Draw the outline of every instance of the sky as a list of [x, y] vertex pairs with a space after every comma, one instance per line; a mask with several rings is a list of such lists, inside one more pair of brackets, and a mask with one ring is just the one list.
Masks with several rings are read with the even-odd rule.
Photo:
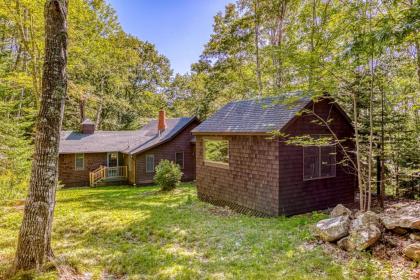
[[140, 39], [155, 44], [158, 51], [169, 59], [174, 72], [184, 74], [190, 70], [190, 65], [198, 60], [200, 55], [203, 51], [204, 45], [209, 39], [212, 32], [213, 17], [218, 11], [223, 11], [226, 4], [235, 0], [107, 0], [116, 11], [120, 22], [125, 32], [129, 33], [136, 36]]

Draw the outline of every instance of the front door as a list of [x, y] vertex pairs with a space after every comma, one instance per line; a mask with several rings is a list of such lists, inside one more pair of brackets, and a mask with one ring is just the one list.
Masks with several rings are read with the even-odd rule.
[[118, 153], [116, 152], [111, 152], [113, 153], [108, 153], [107, 166], [108, 164], [108, 177], [113, 177], [118, 176], [118, 168], [119, 164], [118, 159]]

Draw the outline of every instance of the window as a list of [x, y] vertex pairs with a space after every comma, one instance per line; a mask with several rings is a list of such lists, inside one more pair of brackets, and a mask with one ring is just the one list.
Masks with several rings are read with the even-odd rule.
[[155, 164], [154, 160], [154, 155], [146, 155], [146, 173], [153, 173], [154, 171]]
[[212, 165], [222, 167], [228, 167], [229, 165], [229, 142], [228, 140], [218, 139], [204, 139], [204, 160], [206, 165]]
[[307, 180], [332, 177], [336, 177], [336, 149], [335, 145], [326, 145], [324, 146], [307, 146], [303, 148], [303, 179]]
[[118, 153], [114, 152], [110, 153], [108, 153], [108, 163], [107, 161], [108, 167], [117, 167], [119, 164]]
[[84, 154], [82, 153], [80, 154], [75, 154], [75, 170], [84, 170]]
[[175, 163], [179, 165], [182, 170], [184, 167], [184, 153], [182, 152], [178, 152], [176, 153], [175, 154]]

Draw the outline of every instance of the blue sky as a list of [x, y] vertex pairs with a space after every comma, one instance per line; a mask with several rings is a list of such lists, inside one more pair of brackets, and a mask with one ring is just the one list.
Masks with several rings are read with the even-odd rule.
[[192, 63], [197, 61], [203, 49], [204, 44], [208, 41], [212, 32], [213, 16], [219, 11], [223, 11], [226, 4], [235, 0], [107, 0], [116, 11], [120, 22], [126, 32], [136, 36], [142, 40], [155, 44], [159, 52], [170, 59], [171, 65], [175, 72], [182, 73], [188, 72]]

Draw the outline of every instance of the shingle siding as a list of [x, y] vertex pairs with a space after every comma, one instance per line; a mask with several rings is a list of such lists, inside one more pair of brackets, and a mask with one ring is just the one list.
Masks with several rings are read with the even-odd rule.
[[219, 167], [207, 166], [203, 160], [203, 140], [206, 136], [197, 136], [197, 186], [198, 196], [203, 200], [212, 202], [216, 204], [228, 205], [242, 211], [254, 210], [258, 213], [263, 213], [269, 215], [278, 215], [278, 174], [279, 170], [278, 161], [278, 146], [277, 141], [269, 140], [262, 136], [224, 136], [223, 138], [229, 140], [229, 169], [224, 169]]
[[[145, 154], [155, 154], [155, 161], [156, 165], [161, 159], [167, 159], [175, 161], [175, 152], [184, 152], [184, 171], [183, 181], [190, 181], [195, 179], [195, 162], [194, 145], [191, 141], [193, 137], [190, 131], [199, 124], [199, 121], [195, 118], [186, 118], [168, 119], [168, 131], [163, 132], [160, 139], [156, 134], [157, 121], [152, 121], [148, 125], [141, 129], [143, 135], [147, 136], [148, 141], [143, 142], [138, 139], [136, 150], [141, 151], [150, 147], [157, 146], [143, 153], [131, 154], [127, 151], [123, 152], [122, 161], [120, 161], [120, 165], [128, 166], [128, 183], [132, 184], [136, 183], [138, 184], [151, 183], [153, 180], [154, 173], [145, 173]], [[81, 171], [75, 170], [74, 165], [75, 158], [75, 153], [60, 154], [59, 159], [59, 180], [66, 186], [89, 186], [89, 172], [94, 170], [101, 165], [107, 166], [107, 152], [102, 153], [85, 153], [85, 169]], [[114, 135], [119, 135], [119, 138], [125, 138], [120, 135], [130, 135], [138, 132], [123, 132], [97, 132], [96, 142], [107, 141], [107, 145], [106, 149], [113, 151], [118, 148], [119, 139], [115, 139]], [[80, 151], [85, 151], [82, 149], [83, 143], [78, 143], [75, 138], [76, 143], [71, 144], [75, 147], [80, 144]], [[62, 135], [66, 135], [65, 131]], [[111, 144], [115, 141], [114, 145]]]
[[[354, 201], [354, 195], [356, 184], [356, 176], [351, 172], [347, 172], [343, 166], [337, 164], [336, 171], [336, 177], [325, 179], [319, 179], [308, 181], [303, 181], [303, 148], [299, 146], [286, 145], [283, 140], [268, 140], [268, 136], [247, 135], [222, 135], [210, 132], [208, 137], [218, 136], [229, 140], [229, 170], [205, 165], [203, 158], [203, 139], [207, 136], [197, 134], [197, 184], [198, 196], [203, 200], [216, 204], [229, 206], [241, 211], [261, 213], [269, 215], [290, 215], [308, 212], [334, 206], [339, 203], [349, 203]], [[340, 139], [353, 137], [353, 129], [346, 116], [338, 109], [329, 104], [327, 99], [315, 104], [316, 113], [326, 119], [328, 113], [333, 120], [331, 127]], [[313, 123], [314, 118], [304, 115], [295, 118], [285, 127], [283, 132], [292, 136], [327, 134], [330, 132], [326, 128]], [[338, 147], [337, 163], [343, 158]], [[353, 147], [352, 142], [342, 143], [349, 148]]]
[[[303, 148], [298, 146], [286, 145], [283, 141], [279, 141], [279, 184], [280, 188], [279, 195], [279, 214], [290, 215], [328, 208], [334, 206], [339, 203], [350, 203], [354, 201], [354, 193], [356, 185], [356, 178], [351, 171], [341, 165], [337, 165], [336, 170], [336, 176], [332, 178], [318, 179], [303, 181]], [[340, 140], [353, 136], [353, 132], [352, 128], [343, 115], [334, 107], [330, 110], [332, 105], [325, 100], [316, 104], [316, 113], [324, 118], [329, 114], [333, 120], [331, 127]], [[306, 135], [329, 134], [328, 129], [313, 123], [313, 116], [303, 115], [290, 125], [284, 132], [292, 136]], [[343, 156], [341, 151], [337, 146], [337, 162], [340, 162]], [[343, 145], [349, 148], [353, 147], [352, 143], [348, 141]]]
[[101, 165], [107, 165], [107, 153], [85, 153], [84, 156], [84, 160], [85, 168], [82, 170], [75, 170], [75, 154], [60, 154], [59, 159], [59, 179], [62, 184], [66, 187], [70, 187], [89, 186], [89, 172], [96, 169]]
[[198, 125], [198, 121], [195, 121], [187, 126], [183, 131], [170, 141], [159, 146], [151, 149], [143, 153], [137, 154], [136, 159], [136, 184], [145, 184], [153, 182], [154, 173], [146, 173], [146, 155], [153, 154], [155, 159], [155, 167], [161, 160], [166, 159], [175, 161], [175, 152], [184, 152], [184, 168], [182, 171], [184, 174], [182, 179], [185, 181], [191, 181], [195, 179], [195, 145], [191, 141], [193, 137], [190, 131]]

